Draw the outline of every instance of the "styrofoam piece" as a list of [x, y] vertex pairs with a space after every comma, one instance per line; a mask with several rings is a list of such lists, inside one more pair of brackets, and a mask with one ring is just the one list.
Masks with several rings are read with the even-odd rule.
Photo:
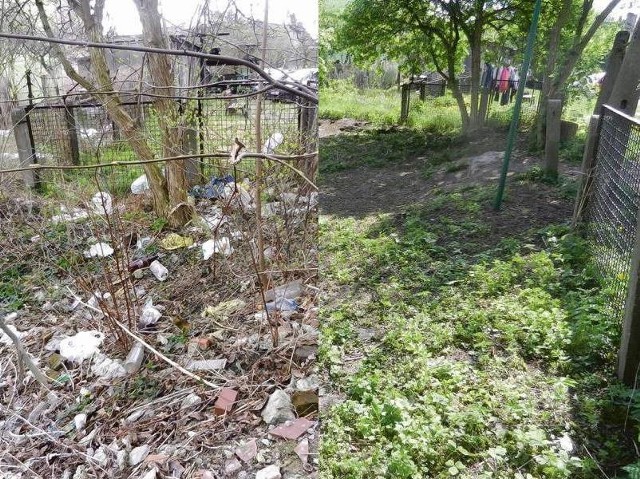
[[113, 255], [114, 250], [109, 244], [100, 242], [93, 245], [88, 250], [84, 252], [84, 256], [88, 258], [99, 257], [105, 257]]
[[60, 343], [60, 354], [64, 359], [79, 363], [91, 357], [99, 352], [99, 348], [104, 339], [105, 335], [98, 331], [93, 330], [89, 331], [81, 331], [73, 336], [64, 338]]

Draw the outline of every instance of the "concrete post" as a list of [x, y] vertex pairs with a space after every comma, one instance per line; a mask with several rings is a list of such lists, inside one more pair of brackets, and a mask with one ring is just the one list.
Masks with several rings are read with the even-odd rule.
[[598, 116], [601, 106], [609, 101], [614, 86], [616, 82], [622, 65], [630, 35], [629, 31], [621, 31], [616, 34], [613, 46], [610, 53], [606, 69], [606, 74], [603, 80], [600, 91], [593, 114]]
[[631, 387], [636, 387], [636, 377], [640, 363], [640, 284], [639, 280], [640, 262], [640, 211], [637, 220], [635, 245], [632, 260], [624, 318], [621, 344], [618, 355], [618, 378], [628, 386]]
[[547, 105], [546, 132], [545, 157], [545, 174], [551, 178], [557, 178], [558, 174], [559, 153], [561, 130], [561, 122], [562, 100], [557, 99], [549, 99]]
[[639, 96], [638, 86], [640, 81], [640, 23], [638, 23], [632, 35], [623, 60], [609, 99], [607, 103], [613, 107], [622, 111], [630, 116], [634, 116], [637, 107]]
[[[34, 153], [34, 149], [29, 132], [27, 111], [23, 108], [17, 108], [12, 111], [11, 115], [12, 123], [14, 126], [14, 134], [19, 157], [20, 167], [27, 167], [37, 163]], [[38, 173], [35, 170], [23, 171], [23, 182], [30, 188], [37, 188], [40, 182]]]

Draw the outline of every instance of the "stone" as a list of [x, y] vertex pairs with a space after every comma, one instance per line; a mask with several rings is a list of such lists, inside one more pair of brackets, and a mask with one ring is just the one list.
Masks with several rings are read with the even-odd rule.
[[242, 464], [237, 459], [233, 458], [232, 458], [225, 463], [224, 472], [225, 476], [231, 476], [238, 472], [242, 469]]
[[294, 449], [294, 451], [298, 456], [303, 464], [307, 464], [308, 460], [309, 452], [309, 443], [308, 439], [304, 438]]
[[251, 439], [251, 440], [235, 449], [235, 454], [243, 461], [248, 464], [254, 459], [257, 454], [257, 444], [255, 439]]
[[306, 361], [317, 356], [318, 347], [314, 345], [301, 345], [303, 346], [298, 346], [295, 350], [294, 354], [294, 358], [297, 362], [301, 362]]
[[288, 420], [293, 420], [295, 417], [291, 400], [288, 394], [282, 390], [278, 389], [269, 397], [268, 401], [261, 414], [264, 421], [268, 424], [278, 424], [283, 423]]
[[298, 418], [290, 424], [288, 422], [284, 425], [279, 426], [268, 432], [272, 435], [286, 439], [290, 439], [294, 440], [298, 438], [314, 425], [314, 423], [304, 418]]
[[181, 403], [180, 408], [181, 410], [189, 408], [196, 405], [200, 404], [202, 400], [201, 399], [198, 395], [192, 393], [184, 399]]
[[143, 445], [132, 449], [129, 455], [129, 463], [131, 466], [135, 466], [141, 463], [148, 455], [150, 451], [150, 447], [147, 445]]
[[262, 469], [256, 473], [255, 479], [281, 479], [280, 468], [276, 465], [271, 465]]
[[295, 381], [294, 388], [299, 391], [307, 391], [318, 390], [320, 386], [320, 381], [318, 377], [314, 375], [298, 379]]

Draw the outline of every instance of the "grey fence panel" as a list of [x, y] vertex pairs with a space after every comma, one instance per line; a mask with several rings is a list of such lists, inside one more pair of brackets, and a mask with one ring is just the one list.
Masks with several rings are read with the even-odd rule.
[[640, 122], [605, 105], [600, 116], [599, 136], [596, 154], [596, 163], [592, 176], [591, 188], [588, 194], [584, 217], [587, 236], [591, 241], [594, 258], [602, 276], [606, 281], [613, 294], [611, 307], [617, 318], [623, 318], [632, 258], [636, 239], [637, 219], [640, 208]]

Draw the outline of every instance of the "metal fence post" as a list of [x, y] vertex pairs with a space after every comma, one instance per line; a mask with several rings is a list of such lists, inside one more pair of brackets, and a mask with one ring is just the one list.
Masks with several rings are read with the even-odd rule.
[[[33, 154], [34, 148], [28, 126], [28, 111], [24, 108], [17, 108], [12, 111], [11, 116], [16, 144], [20, 163], [20, 167], [26, 167], [37, 163], [35, 155]], [[23, 180], [28, 187], [33, 188], [39, 188], [40, 182], [38, 172], [34, 170], [23, 171]]]

